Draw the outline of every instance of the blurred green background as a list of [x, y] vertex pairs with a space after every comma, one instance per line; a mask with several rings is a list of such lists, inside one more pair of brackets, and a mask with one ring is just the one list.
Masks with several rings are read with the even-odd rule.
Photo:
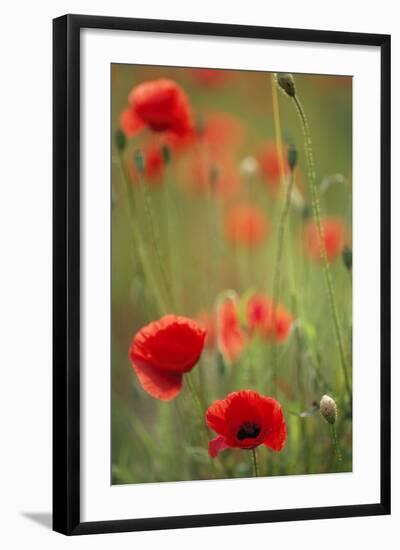
[[[243, 159], [257, 159], [264, 143], [275, 141], [270, 74], [260, 72], [228, 71], [217, 81], [208, 81], [191, 69], [113, 64], [111, 68], [112, 84], [112, 137], [120, 127], [121, 114], [127, 106], [129, 92], [139, 83], [164, 77], [176, 81], [187, 93], [198, 125], [214, 114], [228, 114], [235, 122], [234, 129], [222, 129], [216, 145], [215, 168], [222, 179], [226, 160], [229, 166], [226, 176], [237, 182], [231, 191], [218, 197], [199, 192], [190, 182], [190, 168], [198, 152], [190, 149], [172, 155], [172, 160], [157, 182], [146, 182], [159, 232], [162, 253], [170, 272], [178, 314], [197, 319], [206, 312], [213, 319], [217, 297], [230, 288], [238, 294], [242, 313], [247, 299], [254, 291], [271, 297], [277, 238], [277, 222], [282, 206], [282, 194], [273, 190], [259, 169], [249, 174], [244, 168]], [[288, 427], [288, 440], [283, 450], [277, 454], [263, 446], [257, 451], [262, 476], [352, 471], [352, 439], [351, 404], [346, 396], [329, 308], [322, 265], [309, 259], [303, 250], [302, 231], [308, 217], [310, 200], [302, 131], [297, 114], [289, 98], [279, 92], [279, 108], [283, 142], [295, 144], [299, 152], [299, 165], [296, 171], [296, 185], [299, 201], [291, 206], [282, 266], [280, 301], [296, 318], [288, 339], [278, 346], [279, 395]], [[159, 402], [143, 391], [130, 364], [128, 352], [133, 337], [140, 328], [159, 317], [151, 284], [145, 277], [133, 245], [126, 192], [116, 157], [117, 153], [113, 140], [112, 189], [113, 199], [112, 224], [112, 483], [117, 484], [251, 476], [250, 454], [240, 450], [225, 450], [218, 459], [223, 468], [212, 467], [199, 434], [199, 429], [190, 394], [185, 389], [172, 402]], [[346, 242], [351, 246], [352, 202], [351, 185], [352, 163], [352, 90], [350, 77], [303, 75], [294, 75], [298, 92], [310, 124], [322, 215], [341, 219], [347, 228]], [[193, 371], [193, 379], [206, 405], [234, 390], [249, 388], [271, 396], [270, 345], [257, 337], [249, 343], [244, 353], [232, 365], [226, 362], [215, 345], [209, 346]], [[261, 247], [251, 248], [235, 246], [224, 235], [224, 216], [229, 207], [243, 202], [255, 204], [265, 213], [271, 228]], [[330, 264], [348, 360], [351, 364], [352, 304], [352, 276], [339, 256]], [[337, 461], [329, 426], [319, 414], [316, 405], [325, 393], [334, 397], [338, 405], [337, 437], [341, 460]], [[135, 192], [140, 184], [135, 180], [134, 151], [145, 148], [153, 137], [146, 131], [129, 139], [124, 154], [125, 168]], [[140, 223], [149, 261], [157, 273], [155, 255], [149, 244], [146, 213], [141, 211]], [[253, 377], [248, 374], [249, 361], [254, 366]]]

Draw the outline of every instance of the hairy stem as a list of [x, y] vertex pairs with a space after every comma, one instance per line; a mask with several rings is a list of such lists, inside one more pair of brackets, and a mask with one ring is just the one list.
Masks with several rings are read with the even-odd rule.
[[310, 130], [307, 119], [301, 103], [296, 94], [292, 99], [294, 103], [301, 122], [304, 137], [304, 141], [308, 172], [308, 176], [311, 190], [312, 203], [313, 213], [316, 224], [319, 237], [320, 248], [320, 252], [324, 270], [325, 278], [328, 294], [328, 300], [335, 331], [336, 342], [338, 349], [346, 388], [350, 401], [352, 396], [351, 387], [347, 364], [345, 355], [343, 339], [337, 308], [332, 278], [326, 251], [324, 244], [324, 237], [321, 219], [320, 204], [316, 187], [316, 178]]
[[132, 236], [136, 252], [143, 271], [144, 277], [148, 282], [150, 287], [154, 293], [157, 308], [160, 314], [164, 314], [168, 312], [168, 307], [163, 295], [159, 291], [159, 286], [150, 262], [149, 261], [149, 257], [144, 248], [143, 240], [142, 240], [137, 221], [136, 210], [132, 186], [126, 173], [125, 167], [123, 162], [122, 155], [118, 152], [118, 165], [123, 182], [124, 182], [128, 199]]

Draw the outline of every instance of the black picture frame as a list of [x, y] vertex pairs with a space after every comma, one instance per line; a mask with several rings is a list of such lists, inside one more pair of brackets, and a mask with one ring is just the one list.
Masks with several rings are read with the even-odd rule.
[[[258, 523], [380, 515], [390, 514], [390, 251], [390, 35], [385, 35], [208, 23], [77, 15], [66, 15], [53, 20], [53, 268], [53, 527], [55, 531], [68, 535]], [[80, 223], [80, 31], [85, 28], [228, 37], [299, 41], [380, 47], [381, 53], [381, 269], [381, 361], [380, 386], [381, 410], [380, 474], [381, 493], [379, 502], [359, 505], [229, 513], [90, 522], [81, 522], [80, 517]]]

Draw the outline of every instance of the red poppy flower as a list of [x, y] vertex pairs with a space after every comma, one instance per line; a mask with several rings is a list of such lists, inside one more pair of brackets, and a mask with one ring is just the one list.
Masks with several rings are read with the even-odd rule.
[[210, 456], [214, 458], [225, 448], [252, 449], [263, 444], [276, 451], [280, 451], [284, 446], [286, 439], [286, 425], [279, 402], [272, 398], [261, 395], [255, 391], [247, 390], [243, 390], [231, 393], [225, 399], [214, 402], [206, 412], [206, 424], [219, 435], [210, 441], [208, 451]]
[[169, 400], [175, 397], [181, 390], [183, 374], [190, 371], [198, 362], [204, 346], [206, 331], [191, 319], [170, 314], [145, 326], [135, 335], [129, 351], [129, 356], [133, 367], [144, 390], [153, 397], [162, 400]]
[[132, 109], [128, 107], [121, 113], [120, 118], [120, 128], [129, 139], [139, 133], [145, 126], [144, 122], [140, 119]]
[[236, 301], [232, 299], [228, 299], [217, 305], [217, 341], [219, 350], [227, 362], [233, 362], [238, 359], [242, 352], [246, 342], [246, 337], [240, 325]]
[[[276, 144], [272, 142], [266, 142], [257, 155], [257, 159], [260, 167], [260, 171], [263, 176], [266, 183], [271, 191], [275, 194], [279, 191], [280, 185], [280, 168], [278, 150]], [[287, 162], [285, 151], [283, 151], [284, 173], [286, 176], [289, 172], [289, 166]]]
[[190, 72], [194, 80], [199, 84], [205, 87], [214, 89], [223, 86], [232, 76], [232, 72], [228, 70], [212, 69], [191, 69]]
[[[281, 305], [277, 305], [274, 315], [273, 308], [273, 304], [272, 299], [255, 293], [249, 300], [247, 304], [246, 313], [249, 328], [251, 333], [258, 331], [266, 340], [274, 340], [279, 343], [284, 342], [287, 338], [290, 332], [293, 321], [292, 315]], [[275, 317], [275, 322], [272, 321]]]
[[157, 132], [170, 131], [180, 135], [191, 132], [193, 128], [191, 111], [188, 98], [182, 88], [173, 81], [166, 79], [159, 79], [157, 80], [144, 82], [135, 87], [129, 95], [129, 103], [137, 117], [153, 130]]
[[[334, 218], [326, 218], [321, 222], [323, 233], [323, 239], [328, 261], [331, 262], [335, 260], [341, 253], [345, 244], [346, 234], [346, 229], [342, 220]], [[311, 220], [305, 226], [303, 234], [304, 244], [306, 252], [310, 258], [316, 261], [321, 261], [320, 244], [318, 230], [315, 222]]]
[[269, 222], [261, 209], [255, 206], [246, 204], [242, 204], [230, 208], [226, 214], [224, 223], [225, 237], [233, 244], [253, 248], [261, 245], [269, 233], [270, 229]]

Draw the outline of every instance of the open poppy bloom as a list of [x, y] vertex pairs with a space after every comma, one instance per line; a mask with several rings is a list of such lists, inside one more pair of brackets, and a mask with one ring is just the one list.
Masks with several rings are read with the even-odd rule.
[[241, 204], [230, 208], [227, 212], [225, 217], [224, 226], [225, 234], [228, 240], [233, 244], [243, 246], [250, 248], [254, 248], [261, 245], [268, 234], [270, 229], [268, 220], [261, 209], [259, 207], [247, 204]]
[[135, 115], [154, 131], [159, 132], [170, 131], [180, 135], [193, 131], [192, 115], [188, 98], [182, 88], [172, 80], [163, 78], [161, 79], [144, 82], [138, 85], [130, 92], [128, 100], [129, 104]]
[[246, 314], [249, 328], [251, 333], [259, 332], [263, 338], [269, 341], [272, 340], [279, 343], [285, 342], [290, 332], [293, 322], [293, 317], [283, 306], [278, 304], [274, 313], [272, 299], [259, 294], [254, 294], [248, 301], [246, 309]]
[[217, 306], [217, 342], [219, 350], [227, 362], [232, 362], [238, 359], [242, 352], [246, 342], [246, 337], [240, 325], [236, 301], [232, 299], [227, 299]]
[[210, 441], [208, 449], [209, 455], [214, 458], [223, 450], [227, 448], [253, 449], [260, 445], [265, 445], [277, 452], [282, 450], [286, 440], [286, 425], [279, 402], [272, 398], [261, 395], [255, 391], [247, 390], [243, 390], [231, 393], [224, 399], [214, 402], [206, 412], [206, 424], [219, 435]]
[[[263, 176], [266, 184], [273, 194], [277, 194], [280, 188], [280, 181], [281, 177], [280, 172], [280, 167], [278, 150], [276, 144], [272, 142], [268, 142], [263, 145], [258, 154], [257, 158], [261, 173]], [[288, 176], [289, 170], [289, 166], [287, 162], [287, 156], [283, 150], [283, 164], [284, 174]]]
[[189, 372], [197, 363], [203, 350], [206, 334], [205, 330], [192, 320], [184, 317], [169, 314], [156, 321], [152, 322], [143, 328], [135, 335], [129, 351], [129, 356], [133, 367], [144, 390], [153, 397], [162, 400], [169, 400], [173, 398], [181, 391], [183, 374]]
[[[328, 261], [332, 262], [341, 254], [345, 244], [346, 232], [345, 226], [342, 220], [335, 218], [326, 218], [321, 221], [323, 235], [323, 239]], [[312, 259], [316, 261], [321, 261], [320, 244], [318, 230], [315, 222], [311, 220], [305, 226], [303, 234], [304, 244], [307, 255]]]

